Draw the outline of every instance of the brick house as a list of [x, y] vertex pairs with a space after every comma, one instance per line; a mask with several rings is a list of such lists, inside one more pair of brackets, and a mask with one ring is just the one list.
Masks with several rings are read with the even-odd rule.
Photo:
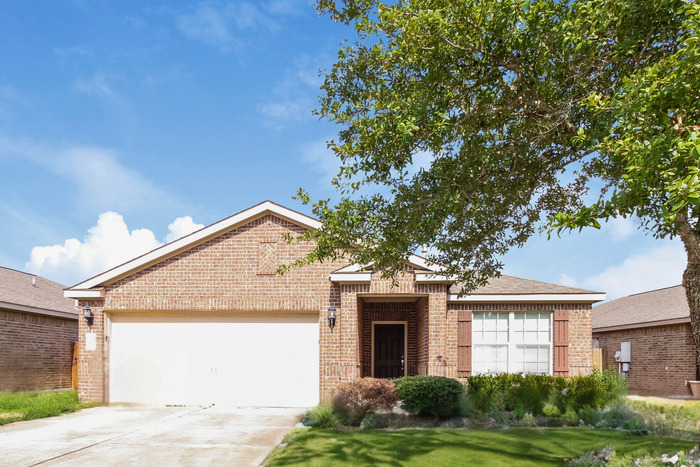
[[614, 300], [594, 307], [593, 312], [593, 337], [595, 346], [603, 349], [604, 368], [612, 368], [616, 371], [623, 370], [615, 358], [615, 352], [620, 351], [623, 342], [630, 342], [630, 358], [628, 376], [629, 389], [631, 393], [640, 395], [685, 396], [691, 393], [685, 381], [698, 379], [698, 371], [695, 361], [695, 348], [692, 337], [689, 310], [683, 285], [645, 292]]
[[459, 378], [475, 372], [527, 371], [565, 375], [589, 372], [591, 364], [591, 306], [605, 294], [506, 276], [493, 280], [490, 284], [460, 298], [460, 287], [419, 256], [411, 257], [396, 285], [381, 278], [380, 272], [339, 261], [318, 263], [276, 276], [275, 267], [305, 255], [313, 244], [283, 241], [282, 235], [321, 227], [317, 220], [270, 202], [264, 202], [83, 282], [65, 291], [95, 315], [92, 328], [80, 322], [79, 394], [83, 400], [169, 404], [223, 404], [269, 406], [311, 406], [329, 395], [339, 383], [363, 376], [438, 375]]
[[7, 268], [0, 267], [0, 391], [20, 391], [62, 389], [71, 387], [72, 373], [73, 343], [78, 341], [78, 315], [74, 305], [75, 301], [64, 297], [63, 292], [64, 286], [41, 277]]

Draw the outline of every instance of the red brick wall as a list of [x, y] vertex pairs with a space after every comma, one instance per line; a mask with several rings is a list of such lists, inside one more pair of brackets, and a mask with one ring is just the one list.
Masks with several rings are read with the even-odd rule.
[[590, 373], [592, 362], [592, 343], [591, 339], [592, 331], [592, 308], [590, 304], [574, 303], [449, 303], [448, 306], [451, 312], [458, 310], [469, 310], [474, 312], [487, 311], [544, 311], [569, 310], [569, 365], [569, 376]]
[[[313, 245], [306, 243], [287, 244], [282, 238], [284, 233], [299, 234], [304, 228], [272, 215], [265, 215], [253, 221], [119, 280], [105, 288], [106, 300], [87, 301], [95, 314], [95, 322], [91, 331], [97, 334], [98, 348], [92, 352], [85, 349], [86, 324], [80, 319], [81, 356], [79, 363], [80, 380], [79, 391], [82, 400], [108, 400], [108, 348], [105, 337], [105, 313], [122, 311], [257, 311], [318, 312], [320, 331], [320, 395], [325, 400], [339, 383], [352, 380], [367, 372], [361, 365], [367, 359], [366, 346], [372, 344], [362, 332], [371, 321], [362, 298], [368, 294], [416, 296], [414, 326], [409, 327], [409, 342], [416, 342], [410, 357], [415, 364], [417, 374], [457, 377], [457, 311], [461, 305], [448, 305], [446, 284], [416, 284], [414, 270], [408, 267], [395, 283], [382, 278], [380, 273], [373, 274], [369, 284], [333, 284], [329, 279], [329, 273], [347, 264], [342, 262], [324, 263], [293, 269], [282, 276], [270, 274], [270, 262], [285, 264], [304, 256]], [[572, 368], [590, 368], [590, 305], [515, 304], [509, 305], [472, 304], [470, 309], [551, 309], [558, 306], [571, 310], [571, 345], [570, 354]], [[336, 327], [331, 331], [327, 324], [328, 309], [330, 305], [336, 307]]]
[[[300, 226], [271, 215], [265, 215], [251, 222], [119, 280], [107, 287], [105, 300], [81, 302], [81, 306], [88, 303], [95, 314], [95, 321], [91, 331], [97, 334], [98, 349], [91, 351], [85, 350], [85, 335], [87, 327], [82, 319], [80, 323], [81, 356], [79, 363], [79, 392], [82, 400], [108, 400], [108, 357], [104, 331], [104, 312], [127, 310], [136, 311], [260, 311], [319, 312], [321, 342], [328, 342], [330, 333], [327, 324], [327, 312], [329, 305], [340, 306], [340, 286], [329, 281], [329, 273], [347, 264], [339, 262], [327, 262], [306, 267], [293, 269], [282, 276], [269, 274], [268, 257], [274, 253], [276, 264], [285, 264], [304, 256], [313, 245], [299, 242], [289, 244], [281, 238], [284, 233], [298, 234], [304, 230]], [[321, 345], [321, 361], [337, 357], [332, 346], [326, 349]], [[275, 248], [260, 248], [260, 242], [277, 244]], [[345, 319], [339, 310], [339, 324]], [[260, 252], [266, 254], [261, 263]]]
[[0, 391], [21, 391], [71, 388], [71, 373], [73, 344], [78, 338], [78, 320], [4, 310], [0, 310]]
[[427, 368], [429, 356], [428, 349], [429, 349], [428, 340], [428, 297], [420, 297], [417, 302], [417, 331], [416, 336], [417, 340], [416, 345], [417, 359], [417, 374], [425, 376], [428, 370]]
[[615, 352], [621, 349], [621, 342], [631, 342], [631, 358], [629, 376], [629, 388], [631, 393], [646, 395], [689, 395], [689, 390], [685, 385], [685, 380], [694, 380], [696, 376], [696, 368], [694, 356], [694, 347], [690, 324], [670, 325], [596, 333], [592, 336], [600, 341], [600, 346], [604, 351], [604, 368], [612, 368], [617, 372], [618, 364], [614, 358]]

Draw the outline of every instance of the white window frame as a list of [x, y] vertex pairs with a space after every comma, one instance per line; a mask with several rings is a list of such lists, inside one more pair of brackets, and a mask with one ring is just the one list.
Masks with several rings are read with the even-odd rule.
[[[473, 311], [473, 322], [475, 316], [489, 313], [508, 314], [508, 341], [506, 344], [486, 343], [476, 344], [475, 333], [475, 326], [472, 325], [472, 369], [474, 369], [474, 347], [481, 345], [507, 345], [507, 373], [524, 373], [524, 371], [514, 368], [515, 362], [514, 357], [517, 347], [531, 345], [541, 347], [547, 345], [549, 354], [549, 362], [548, 375], [553, 375], [553, 350], [554, 346], [553, 341], [553, 310], [520, 310], [516, 311], [496, 310], [490, 311]], [[515, 314], [525, 314], [527, 313], [544, 313], [549, 314], [548, 318], [549, 322], [549, 339], [547, 344], [536, 344], [518, 343], [514, 342], [515, 324]], [[485, 373], [473, 373], [476, 374], [487, 374]]]

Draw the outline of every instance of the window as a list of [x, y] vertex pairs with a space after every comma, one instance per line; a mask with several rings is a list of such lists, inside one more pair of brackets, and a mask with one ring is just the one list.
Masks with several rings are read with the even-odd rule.
[[472, 343], [473, 347], [472, 368], [474, 374], [515, 373], [525, 373], [552, 374], [552, 332], [552, 312], [473, 312]]

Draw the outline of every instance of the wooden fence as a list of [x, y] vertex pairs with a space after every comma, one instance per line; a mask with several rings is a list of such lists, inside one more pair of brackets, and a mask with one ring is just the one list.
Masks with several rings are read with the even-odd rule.
[[592, 351], [592, 367], [594, 368], [598, 368], [601, 372], [603, 369], [604, 362], [603, 353], [603, 349], [601, 348], [593, 348]]

